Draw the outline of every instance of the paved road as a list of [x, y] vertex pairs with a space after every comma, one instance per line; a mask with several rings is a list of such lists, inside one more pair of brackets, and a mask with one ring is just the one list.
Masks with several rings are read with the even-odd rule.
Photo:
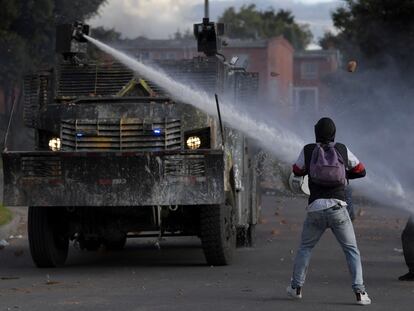
[[[291, 301], [286, 298], [285, 289], [289, 282], [292, 265], [293, 251], [297, 244], [304, 215], [305, 198], [266, 197], [263, 204], [262, 224], [258, 227], [258, 242], [256, 247], [239, 249], [234, 264], [227, 267], [206, 267], [199, 242], [195, 239], [176, 240], [163, 242], [159, 251], [152, 240], [130, 240], [123, 252], [90, 253], [72, 250], [66, 267], [58, 269], [36, 269], [31, 262], [26, 238], [11, 240], [9, 247], [0, 251], [0, 310], [181, 310], [321, 310], [348, 310], [353, 307], [354, 299], [344, 257], [330, 232], [326, 233], [314, 252], [303, 301]], [[363, 259], [368, 290], [373, 299], [371, 310], [413, 310], [414, 284], [397, 281], [397, 276], [406, 271], [401, 252], [400, 234], [405, 222], [406, 214], [388, 209], [371, 208], [363, 206], [363, 216], [358, 218], [355, 224]]]

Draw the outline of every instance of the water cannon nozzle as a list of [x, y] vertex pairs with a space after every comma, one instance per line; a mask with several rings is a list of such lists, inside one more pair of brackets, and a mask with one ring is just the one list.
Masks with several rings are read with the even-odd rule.
[[194, 35], [197, 40], [198, 46], [198, 52], [202, 52], [207, 56], [212, 56], [216, 55], [221, 48], [221, 40], [220, 36], [224, 35], [224, 24], [211, 22], [209, 18], [205, 17], [202, 21], [202, 23], [194, 24]]
[[84, 35], [89, 35], [89, 25], [85, 24], [84, 24], [81, 22], [78, 21], [74, 23], [73, 28], [74, 28], [72, 38], [80, 42], [87, 42], [86, 37], [85, 39]]
[[87, 43], [88, 41], [85, 37], [85, 35], [89, 35], [90, 31], [90, 27], [82, 22], [78, 21], [71, 24], [61, 24], [56, 27], [56, 52], [62, 54], [66, 57], [71, 56], [78, 54], [86, 54], [87, 50]]

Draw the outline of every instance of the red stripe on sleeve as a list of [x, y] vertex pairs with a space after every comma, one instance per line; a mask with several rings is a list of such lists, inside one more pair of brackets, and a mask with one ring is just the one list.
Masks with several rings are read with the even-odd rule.
[[365, 168], [362, 162], [361, 161], [358, 165], [351, 169], [351, 172], [354, 173], [360, 173], [364, 171], [365, 169]]
[[298, 176], [302, 176], [304, 174], [305, 170], [300, 168], [295, 164], [292, 166], [292, 170], [294, 174]]

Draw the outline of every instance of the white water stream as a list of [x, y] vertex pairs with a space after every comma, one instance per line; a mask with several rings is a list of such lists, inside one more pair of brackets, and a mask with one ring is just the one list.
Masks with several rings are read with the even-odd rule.
[[[276, 120], [274, 125], [270, 126], [260, 122], [242, 111], [232, 103], [226, 102], [221, 102], [221, 112], [223, 121], [233, 128], [240, 130], [248, 136], [260, 142], [265, 148], [273, 153], [280, 160], [284, 162], [290, 163], [294, 162], [304, 144], [302, 140], [292, 132], [279, 126]], [[216, 104], [213, 95], [192, 88], [176, 81], [163, 72], [150, 67], [127, 55], [93, 38], [85, 36], [89, 41], [105, 52], [111, 55], [120, 62], [146, 79], [154, 82], [167, 91], [174, 100], [191, 105], [213, 116], [217, 116]], [[358, 188], [360, 188], [366, 196], [375, 201], [391, 206], [411, 211], [414, 201], [412, 195], [405, 192], [401, 184], [395, 179], [391, 179], [380, 172], [372, 172], [368, 170], [368, 176], [362, 180], [357, 182]]]

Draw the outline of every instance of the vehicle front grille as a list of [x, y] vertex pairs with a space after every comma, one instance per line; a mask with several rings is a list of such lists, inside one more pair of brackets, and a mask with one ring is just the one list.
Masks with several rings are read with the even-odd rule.
[[61, 161], [59, 157], [37, 157], [23, 156], [21, 159], [21, 165], [22, 173], [24, 177], [62, 177], [62, 172]]
[[80, 120], [64, 120], [61, 124], [61, 132], [62, 150], [69, 151], [103, 151], [107, 150], [120, 151], [151, 151], [176, 150], [181, 148], [181, 124], [180, 120], [170, 119], [159, 120], [154, 122], [148, 122], [137, 119], [130, 118], [128, 119], [110, 119], [88, 120], [84, 119]]
[[48, 90], [50, 82], [49, 77], [50, 72], [45, 72], [35, 75], [31, 75], [25, 76], [23, 85], [24, 95], [23, 117], [25, 125], [34, 129], [37, 125], [37, 120], [40, 109], [49, 102], [49, 97]]
[[169, 177], [183, 177], [187, 176], [198, 177], [204, 177], [206, 173], [205, 155], [173, 155], [164, 157], [164, 174]]

